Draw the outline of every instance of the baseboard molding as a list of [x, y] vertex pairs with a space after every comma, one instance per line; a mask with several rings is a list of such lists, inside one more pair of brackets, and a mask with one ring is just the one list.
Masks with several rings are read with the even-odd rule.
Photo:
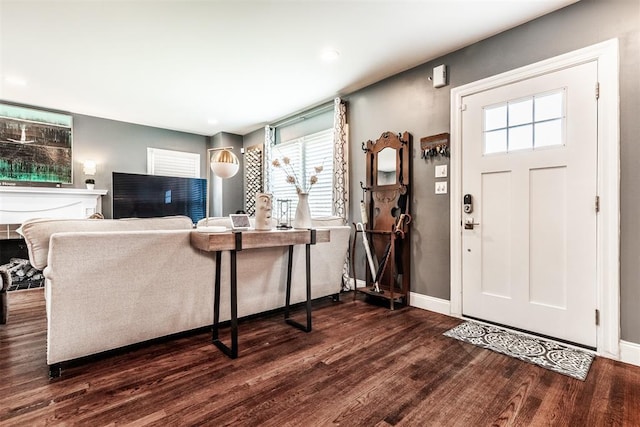
[[[409, 305], [413, 307], [431, 311], [441, 314], [450, 316], [450, 301], [421, 294], [410, 292], [409, 295]], [[356, 279], [356, 283], [359, 288], [366, 286], [366, 282], [364, 280]], [[348, 284], [353, 288], [353, 278], [351, 277]]]
[[409, 298], [409, 302], [410, 306], [450, 316], [451, 315], [450, 308], [450, 302], [451, 301], [411, 292], [410, 291]]
[[640, 366], [640, 344], [628, 342], [621, 340], [620, 343], [620, 361], [638, 366]]

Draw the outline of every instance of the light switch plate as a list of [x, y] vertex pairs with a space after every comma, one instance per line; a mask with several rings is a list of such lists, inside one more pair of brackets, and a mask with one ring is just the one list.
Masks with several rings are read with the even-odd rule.
[[447, 181], [439, 181], [435, 183], [435, 194], [447, 194]]
[[437, 165], [439, 166], [435, 166], [435, 177], [438, 178], [446, 178], [447, 176], [447, 165]]

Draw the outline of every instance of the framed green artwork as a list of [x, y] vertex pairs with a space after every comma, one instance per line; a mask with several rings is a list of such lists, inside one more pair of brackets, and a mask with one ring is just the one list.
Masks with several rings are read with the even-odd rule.
[[64, 114], [0, 103], [0, 181], [9, 181], [72, 184], [72, 116]]

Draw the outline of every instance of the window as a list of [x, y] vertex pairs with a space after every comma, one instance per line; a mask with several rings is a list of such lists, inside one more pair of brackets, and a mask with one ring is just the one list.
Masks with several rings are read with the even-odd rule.
[[196, 153], [191, 153], [178, 151], [153, 148], [147, 147], [147, 173], [151, 175], [156, 175], [195, 178], [200, 178], [200, 155]]
[[505, 153], [520, 150], [531, 150], [544, 147], [559, 146], [564, 145], [564, 104], [565, 90], [559, 90], [484, 108], [484, 154], [490, 154]]
[[[329, 129], [275, 145], [272, 152], [272, 158], [281, 160], [285, 157], [290, 158], [290, 165], [303, 189], [309, 189], [311, 176], [316, 175], [318, 179], [309, 192], [309, 203], [312, 216], [317, 217], [329, 216], [333, 214], [333, 129]], [[275, 208], [278, 199], [291, 199], [291, 218], [293, 219], [297, 203], [296, 186], [286, 181], [287, 174], [283, 168], [274, 168], [271, 184]], [[322, 165], [322, 170], [318, 175], [314, 169]]]

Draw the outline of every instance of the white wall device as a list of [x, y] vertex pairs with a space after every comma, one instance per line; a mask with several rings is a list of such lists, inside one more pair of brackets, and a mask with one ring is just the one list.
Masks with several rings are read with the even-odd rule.
[[432, 80], [434, 88], [439, 88], [447, 85], [447, 68], [445, 64], [433, 67], [433, 75]]

